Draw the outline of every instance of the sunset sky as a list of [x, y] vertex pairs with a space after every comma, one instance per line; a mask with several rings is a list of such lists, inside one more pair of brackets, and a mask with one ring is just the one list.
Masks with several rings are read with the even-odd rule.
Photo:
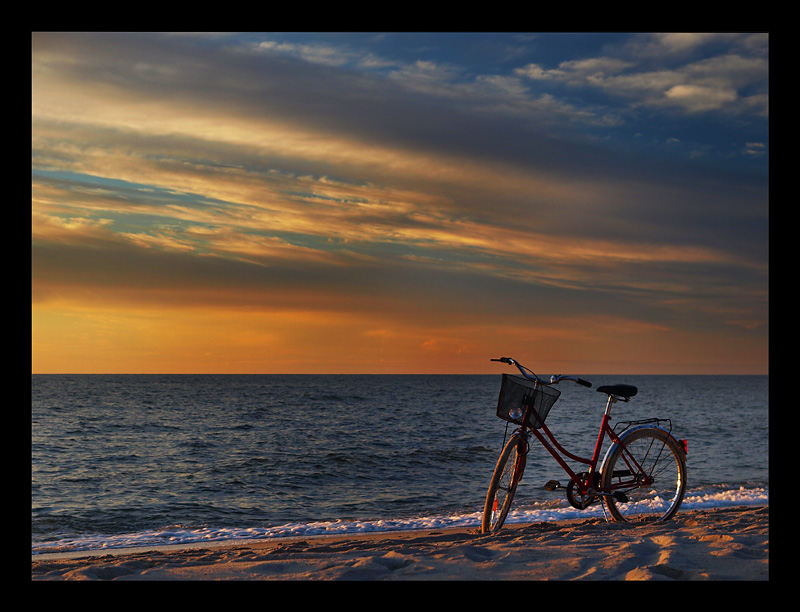
[[768, 34], [177, 33], [33, 33], [32, 46], [32, 371], [46, 373], [500, 373], [492, 357], [511, 356], [542, 373], [768, 373], [769, 103]]

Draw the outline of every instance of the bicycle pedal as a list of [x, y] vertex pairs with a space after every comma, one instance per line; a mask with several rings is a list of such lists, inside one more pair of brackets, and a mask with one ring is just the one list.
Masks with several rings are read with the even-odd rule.
[[546, 490], [552, 491], [554, 490], [562, 487], [559, 481], [555, 480], [549, 480], [544, 486], [545, 491]]
[[623, 503], [628, 503], [629, 499], [625, 493], [621, 492], [617, 491], [619, 492], [614, 492], [613, 496], [618, 502]]

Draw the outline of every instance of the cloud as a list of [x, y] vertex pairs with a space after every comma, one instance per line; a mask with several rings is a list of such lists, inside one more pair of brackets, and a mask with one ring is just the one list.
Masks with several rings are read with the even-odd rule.
[[339, 46], [316, 44], [307, 45], [287, 43], [283, 43], [267, 40], [255, 44], [251, 47], [257, 52], [266, 52], [290, 55], [312, 63], [333, 66], [341, 66], [361, 57], [356, 53], [344, 50]]
[[716, 33], [675, 32], [671, 33], [654, 33], [638, 35], [626, 41], [622, 47], [627, 54], [643, 57], [668, 58], [688, 58], [705, 48], [715, 52], [733, 49], [739, 52], [751, 53], [761, 56], [766, 55], [768, 51], [769, 35], [765, 33]]
[[736, 101], [738, 97], [736, 91], [729, 87], [716, 87], [697, 85], [675, 85], [664, 92], [664, 96], [670, 101], [690, 112], [701, 112], [721, 108]]
[[[434, 57], [412, 60], [364, 52], [357, 44], [309, 43], [157, 35], [34, 35], [32, 70], [32, 270], [34, 303], [40, 308], [70, 302], [116, 308], [214, 309], [243, 313], [264, 313], [265, 320], [293, 324], [309, 312], [363, 334], [373, 343], [406, 336], [409, 349], [478, 346], [465, 340], [475, 327], [511, 330], [528, 311], [564, 330], [566, 320], [596, 316], [604, 331], [616, 326], [645, 334], [739, 321], [747, 331], [758, 330], [765, 304], [767, 217], [763, 176], [687, 166], [609, 147], [599, 135], [624, 126], [628, 110], [644, 106], [695, 113], [740, 109], [759, 95], [764, 58], [745, 55], [747, 44], [700, 60], [692, 52], [720, 43], [717, 39], [648, 39], [649, 48], [670, 48], [675, 65], [640, 62], [621, 46], [556, 64], [506, 64], [504, 70], [481, 71]], [[759, 135], [738, 142], [737, 152], [755, 160], [766, 156], [768, 142]], [[626, 99], [622, 108], [584, 93], [588, 90]]]
[[761, 142], [747, 142], [745, 145], [745, 154], [757, 157], [763, 156], [766, 152], [766, 145]]
[[[732, 114], [757, 114], [765, 117], [768, 112], [765, 95], [768, 79], [768, 60], [764, 51], [767, 40], [763, 37], [705, 34], [665, 34], [637, 38], [623, 46], [611, 49], [617, 55], [593, 57], [561, 62], [557, 68], [545, 68], [536, 64], [529, 64], [516, 70], [516, 74], [530, 80], [555, 81], [574, 87], [594, 88], [614, 97], [625, 97], [631, 104], [657, 108], [673, 108], [690, 114], [717, 110]], [[723, 51], [709, 57], [697, 57], [691, 53], [701, 48], [722, 41], [729, 43], [738, 42], [739, 49], [733, 52], [728, 45]]]

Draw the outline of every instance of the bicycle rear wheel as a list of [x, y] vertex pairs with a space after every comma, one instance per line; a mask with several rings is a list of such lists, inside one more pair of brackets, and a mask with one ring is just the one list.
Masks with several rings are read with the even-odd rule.
[[495, 533], [501, 529], [506, 519], [512, 503], [517, 486], [523, 474], [526, 462], [527, 442], [518, 435], [513, 435], [505, 446], [498, 460], [487, 494], [482, 520], [481, 533]]
[[678, 511], [684, 496], [686, 485], [686, 462], [683, 450], [672, 436], [662, 429], [654, 428], [646, 428], [632, 431], [614, 451], [602, 469], [602, 490], [615, 492], [618, 497], [604, 496], [605, 503], [614, 520], [627, 522], [648, 521], [667, 521]]

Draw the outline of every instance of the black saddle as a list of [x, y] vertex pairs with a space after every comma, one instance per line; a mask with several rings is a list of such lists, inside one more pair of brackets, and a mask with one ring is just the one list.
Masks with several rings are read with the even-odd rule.
[[619, 397], [624, 397], [629, 398], [634, 396], [637, 394], [638, 390], [636, 386], [624, 384], [619, 384], [615, 385], [599, 386], [596, 391]]

